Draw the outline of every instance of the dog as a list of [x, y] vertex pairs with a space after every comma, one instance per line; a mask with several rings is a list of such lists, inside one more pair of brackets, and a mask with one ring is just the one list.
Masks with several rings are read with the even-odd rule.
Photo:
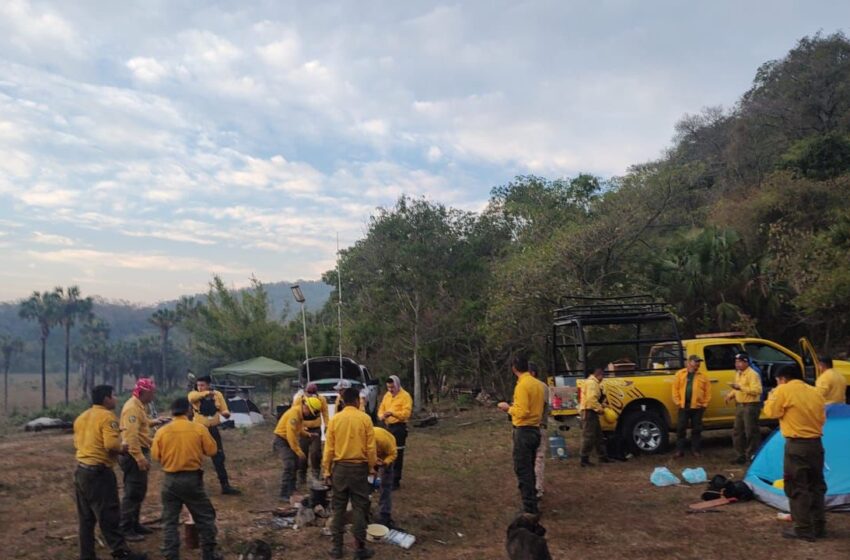
[[545, 537], [546, 529], [539, 522], [539, 515], [523, 513], [516, 517], [507, 529], [506, 547], [509, 560], [552, 560]]

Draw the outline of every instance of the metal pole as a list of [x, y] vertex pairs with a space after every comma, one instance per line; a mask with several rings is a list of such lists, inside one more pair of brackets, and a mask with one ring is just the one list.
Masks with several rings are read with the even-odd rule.
[[339, 245], [339, 235], [337, 231], [337, 262], [338, 284], [338, 310], [339, 350], [339, 367], [340, 379], [343, 379], [343, 365], [342, 342], [342, 323], [341, 319], [342, 297], [341, 269]]
[[307, 382], [310, 383], [309, 357], [308, 350], [307, 332], [306, 325], [306, 318], [304, 302], [301, 303], [303, 330], [305, 350], [305, 361], [307, 377]]

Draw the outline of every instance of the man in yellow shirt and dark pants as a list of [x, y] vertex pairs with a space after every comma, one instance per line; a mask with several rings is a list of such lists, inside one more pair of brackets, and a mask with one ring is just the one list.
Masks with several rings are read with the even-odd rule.
[[759, 421], [761, 406], [762, 384], [760, 376], [749, 365], [749, 356], [745, 353], [737, 353], [735, 357], [735, 367], [736, 373], [735, 382], [730, 384], [731, 390], [725, 398], [726, 402], [735, 401], [736, 411], [733, 427], [733, 443], [737, 456], [731, 463], [742, 465], [752, 460], [761, 440]]
[[218, 427], [221, 423], [220, 415], [227, 419], [231, 416], [226, 400], [221, 392], [212, 389], [212, 381], [210, 376], [206, 375], [197, 378], [195, 391], [190, 391], [187, 397], [193, 408], [194, 421], [206, 427], [216, 443], [217, 451], [212, 460], [224, 495], [238, 495], [242, 492], [231, 486], [225, 464], [225, 455], [222, 440]]
[[120, 419], [120, 428], [123, 440], [127, 447], [127, 453], [119, 456], [118, 461], [124, 475], [124, 491], [121, 507], [121, 529], [128, 541], [137, 541], [154, 531], [140, 524], [140, 511], [147, 492], [150, 461], [150, 448], [152, 440], [152, 427], [162, 424], [160, 420], [151, 420], [148, 415], [148, 404], [153, 401], [156, 393], [156, 386], [152, 378], [139, 378], [136, 383], [132, 395], [124, 404]]
[[348, 503], [351, 502], [353, 514], [353, 532], [356, 544], [355, 559], [371, 558], [375, 553], [366, 546], [366, 524], [370, 505], [368, 476], [377, 463], [376, 445], [373, 425], [368, 415], [359, 410], [359, 391], [353, 387], [343, 390], [344, 407], [332, 417], [328, 426], [323, 457], [323, 473], [333, 492], [332, 501], [333, 510], [332, 527], [333, 547], [330, 552], [331, 558], [343, 558], [343, 541], [344, 517]]
[[281, 456], [283, 467], [279, 498], [287, 503], [296, 489], [296, 473], [299, 461], [306, 461], [307, 457], [300, 442], [301, 437], [309, 437], [320, 438], [320, 434], [311, 434], [305, 430], [303, 419], [305, 415], [318, 415], [321, 409], [321, 402], [318, 397], [308, 397], [306, 395], [295, 399], [294, 405], [284, 413], [279, 420], [274, 431], [275, 436], [273, 446], [274, 451]]
[[300, 434], [299, 441], [300, 447], [304, 455], [298, 462], [298, 483], [302, 484], [306, 483], [308, 465], [315, 481], [321, 481], [322, 442], [321, 433], [322, 422], [326, 427], [329, 422], [329, 412], [327, 399], [319, 393], [316, 383], [309, 383], [305, 389], [304, 394], [293, 399], [292, 408], [299, 407], [304, 399], [311, 398], [317, 399], [320, 404], [319, 412], [308, 411], [303, 414], [303, 427], [305, 431]]
[[586, 378], [582, 387], [579, 410], [582, 426], [582, 440], [580, 454], [580, 466], [585, 467], [595, 466], [590, 460], [590, 453], [596, 450], [600, 463], [610, 463], [607, 453], [604, 435], [600, 423], [599, 416], [604, 413], [604, 407], [601, 401], [602, 397], [601, 382], [604, 377], [604, 369], [596, 368], [593, 373]]
[[847, 396], [847, 384], [844, 375], [838, 372], [833, 369], [833, 359], [828, 356], [820, 356], [819, 362], [821, 373], [817, 378], [815, 386], [824, 398], [827, 405], [832, 404], [845, 404]]
[[396, 440], [398, 455], [393, 468], [393, 489], [398, 491], [401, 482], [408, 431], [407, 424], [413, 410], [413, 400], [410, 394], [402, 388], [400, 378], [396, 375], [390, 375], [386, 383], [387, 391], [382, 400], [378, 412], [378, 417], [392, 434]]
[[178, 560], [180, 544], [178, 530], [180, 512], [184, 504], [190, 513], [198, 531], [202, 552], [202, 560], [221, 560], [221, 556], [216, 552], [216, 513], [204, 489], [202, 465], [204, 456], [212, 457], [217, 451], [216, 443], [205, 426], [191, 421], [193, 411], [188, 398], [178, 398], [172, 403], [171, 410], [174, 419], [171, 423], [157, 431], [152, 443], [151, 452], [153, 458], [161, 463], [164, 473], [161, 492], [163, 528], [163, 539], [162, 552], [166, 560]]
[[395, 527], [391, 512], [392, 508], [393, 470], [398, 453], [395, 438], [389, 431], [375, 426], [374, 430], [376, 446], [377, 464], [378, 469], [376, 475], [380, 477], [379, 516], [379, 523], [391, 529]]
[[769, 395], [765, 403], [765, 416], [779, 419], [780, 430], [785, 440], [784, 463], [784, 490], [788, 500], [794, 528], [783, 531], [783, 537], [803, 539], [809, 542], [826, 535], [824, 498], [827, 489], [823, 473], [824, 465], [824, 450], [821, 439], [826, 418], [825, 411], [825, 400], [817, 389], [803, 382], [799, 365], [782, 365], [775, 375], [778, 385]]
[[540, 425], [543, 417], [544, 399], [544, 389], [541, 383], [529, 373], [528, 360], [525, 356], [519, 355], [514, 358], [512, 365], [512, 372], [517, 378], [512, 405], [502, 401], [496, 406], [510, 415], [513, 427], [513, 461], [523, 505], [523, 509], [526, 513], [539, 514], [534, 470], [536, 453], [541, 440]]
[[117, 404], [111, 386], [99, 385], [92, 389], [92, 407], [81, 414], [74, 422], [74, 443], [78, 465], [75, 474], [75, 489], [79, 526], [79, 538], [80, 560], [96, 560], [94, 525], [99, 524], [104, 539], [114, 559], [147, 560], [147, 554], [131, 553], [119, 528], [120, 516], [117, 482], [113, 468], [117, 456], [123, 449], [119, 432], [119, 423], [113, 412]]
[[706, 374], [700, 370], [701, 358], [696, 355], [690, 355], [685, 367], [677, 372], [673, 382], [672, 393], [674, 403], [678, 409], [677, 426], [676, 457], [684, 457], [688, 423], [691, 428], [691, 449], [694, 456], [699, 458], [701, 451], [701, 434], [703, 423], [703, 415], [711, 400], [711, 389], [710, 380]]

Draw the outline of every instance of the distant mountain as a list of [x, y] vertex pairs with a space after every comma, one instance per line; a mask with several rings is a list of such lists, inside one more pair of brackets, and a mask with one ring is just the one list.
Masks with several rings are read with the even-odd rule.
[[[124, 301], [108, 300], [94, 295], [94, 314], [110, 323], [110, 340], [130, 339], [159, 334], [158, 330], [149, 323], [148, 319], [155, 310], [161, 308], [174, 308], [178, 300], [167, 301], [152, 305], [142, 305]], [[318, 311], [324, 306], [333, 288], [321, 281], [300, 280], [296, 282], [279, 282], [263, 284], [269, 295], [272, 317], [287, 321], [296, 317], [301, 308], [294, 300], [290, 289], [293, 284], [299, 284], [306, 298], [305, 307], [308, 312]], [[18, 318], [19, 301], [0, 303], [0, 333], [20, 337], [25, 343], [24, 353], [14, 359], [11, 372], [31, 372], [40, 371], [40, 353], [39, 330], [37, 323]], [[60, 328], [54, 327], [48, 339], [47, 352], [47, 367], [50, 372], [64, 370], [64, 335]], [[76, 327], [72, 332], [72, 346], [79, 340], [79, 331]], [[206, 301], [207, 294], [193, 294], [197, 301]]]

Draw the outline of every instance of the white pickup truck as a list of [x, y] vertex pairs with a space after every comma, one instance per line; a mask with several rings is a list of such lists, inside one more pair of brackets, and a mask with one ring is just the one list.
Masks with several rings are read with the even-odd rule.
[[[341, 378], [349, 380], [354, 388], [360, 391], [366, 389], [366, 411], [375, 421], [378, 405], [378, 380], [373, 378], [367, 368], [350, 358], [335, 356], [337, 357], [321, 357], [311, 358], [306, 362], [302, 362], [299, 373], [299, 388], [303, 389], [309, 383], [317, 384], [320, 394], [328, 400], [330, 417], [336, 409], [337, 392], [334, 388]], [[308, 363], [309, 365], [309, 378], [308, 375]]]

